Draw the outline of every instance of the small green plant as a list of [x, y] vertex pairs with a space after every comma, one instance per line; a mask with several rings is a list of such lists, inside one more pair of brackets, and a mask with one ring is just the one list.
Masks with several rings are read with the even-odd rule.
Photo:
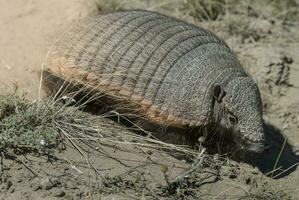
[[13, 150], [15, 152], [22, 153], [33, 152], [44, 153], [50, 149], [58, 146], [61, 142], [61, 136], [59, 128], [56, 124], [58, 123], [69, 122], [73, 121], [75, 116], [74, 111], [69, 109], [55, 101], [48, 100], [31, 102], [27, 101], [24, 97], [15, 95], [10, 95], [6, 96], [0, 96], [0, 151], [5, 151], [9, 149]]

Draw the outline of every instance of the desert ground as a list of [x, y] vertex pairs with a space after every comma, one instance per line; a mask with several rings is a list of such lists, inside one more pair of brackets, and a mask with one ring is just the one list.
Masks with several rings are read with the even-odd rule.
[[[299, 199], [299, 103], [299, 1], [258, 1], [250, 0], [242, 1], [194, 1], [190, 0], [156, 1], [126, 0], [122, 1], [52, 0], [0, 0], [0, 116], [1, 138], [0, 199], [141, 199]], [[202, 146], [196, 148], [166, 143], [144, 136], [138, 135], [132, 130], [107, 117], [109, 113], [100, 116], [83, 112], [79, 109], [56, 104], [52, 102], [43, 102], [42, 98], [46, 98], [41, 88], [40, 74], [47, 51], [67, 26], [74, 21], [87, 16], [119, 9], [148, 9], [168, 14], [213, 31], [235, 51], [244, 67], [258, 84], [263, 100], [266, 136], [271, 145], [270, 149], [260, 155], [226, 153], [210, 151]], [[22, 113], [35, 117], [40, 114], [46, 118], [42, 124], [22, 126], [29, 117], [22, 117]], [[37, 143], [19, 146], [18, 140], [33, 139], [39, 138]], [[3, 113], [9, 104], [14, 110], [8, 115]], [[50, 134], [42, 131], [50, 127]], [[179, 175], [188, 172], [188, 178]], [[22, 96], [20, 100], [10, 94]], [[31, 134], [41, 134], [45, 138]], [[44, 146], [44, 140], [50, 144]], [[22, 136], [22, 132], [30, 135]], [[11, 134], [15, 137], [10, 140]]]

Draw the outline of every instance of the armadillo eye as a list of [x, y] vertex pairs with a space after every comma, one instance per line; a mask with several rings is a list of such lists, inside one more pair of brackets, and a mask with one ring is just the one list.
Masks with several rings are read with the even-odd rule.
[[232, 125], [236, 125], [238, 121], [236, 117], [230, 114], [229, 117], [229, 119]]

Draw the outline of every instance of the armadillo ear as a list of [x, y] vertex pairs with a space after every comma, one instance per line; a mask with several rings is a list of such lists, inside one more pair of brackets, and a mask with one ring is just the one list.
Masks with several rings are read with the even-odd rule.
[[217, 101], [217, 102], [221, 103], [223, 98], [226, 94], [226, 93], [220, 85], [215, 85], [214, 88], [214, 97]]

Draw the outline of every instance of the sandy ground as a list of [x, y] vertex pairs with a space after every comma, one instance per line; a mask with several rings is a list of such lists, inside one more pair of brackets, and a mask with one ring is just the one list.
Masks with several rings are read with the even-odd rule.
[[92, 11], [86, 2], [87, 1], [73, 0], [68, 1], [52, 0], [47, 1], [29, 0], [1, 0], [0, 3], [0, 60], [0, 67], [1, 71], [0, 76], [1, 83], [0, 89], [1, 93], [13, 90], [18, 86], [32, 98], [37, 97], [38, 93], [39, 78], [38, 71], [40, 70], [43, 60], [50, 45], [59, 31], [63, 29], [64, 25], [79, 17], [84, 16]]
[[[299, 195], [299, 170], [297, 166], [299, 159], [299, 77], [299, 41], [299, 25], [272, 24], [267, 21], [259, 21], [259, 23], [253, 23], [253, 27], [261, 23], [260, 27], [255, 27], [262, 39], [257, 42], [247, 42], [245, 46], [240, 44], [240, 38], [235, 39], [217, 29], [214, 30], [226, 40], [231, 47], [237, 52], [243, 64], [258, 82], [262, 93], [265, 109], [265, 119], [269, 121], [268, 131], [274, 148], [260, 157], [247, 161], [247, 163], [254, 166], [264, 173], [271, 171], [278, 159], [277, 166], [282, 166], [281, 171], [287, 170], [275, 179], [268, 179], [271, 183], [285, 190], [296, 200]], [[37, 98], [39, 91], [39, 77], [38, 73], [41, 68], [43, 60], [49, 47], [54, 39], [69, 22], [92, 12], [91, 5], [82, 0], [70, 0], [66, 1], [56, 0], [0, 0], [0, 93], [7, 93], [16, 89], [25, 92], [29, 98]], [[58, 186], [52, 187], [49, 180], [42, 180], [42, 184], [36, 186], [36, 179], [30, 179], [31, 184], [16, 193], [10, 186], [0, 187], [1, 191], [6, 191], [0, 195], [0, 199], [14, 199], [21, 196], [25, 199], [54, 199], [60, 197], [65, 198], [65, 191], [61, 191]], [[17, 173], [13, 180], [18, 185], [27, 184], [22, 182], [26, 170], [22, 169], [16, 164], [8, 163]], [[76, 189], [80, 186], [64, 186], [64, 188], [74, 188], [68, 190], [69, 199], [73, 199], [70, 194], [75, 191], [78, 200], [82, 192]], [[53, 174], [56, 168], [58, 172], [69, 170], [67, 166], [53, 168]], [[279, 156], [286, 135], [288, 139], [281, 155]], [[37, 187], [48, 187], [45, 193]], [[40, 168], [50, 165], [44, 162]], [[67, 152], [61, 157], [68, 157]], [[208, 27], [213, 30], [213, 25]]]

